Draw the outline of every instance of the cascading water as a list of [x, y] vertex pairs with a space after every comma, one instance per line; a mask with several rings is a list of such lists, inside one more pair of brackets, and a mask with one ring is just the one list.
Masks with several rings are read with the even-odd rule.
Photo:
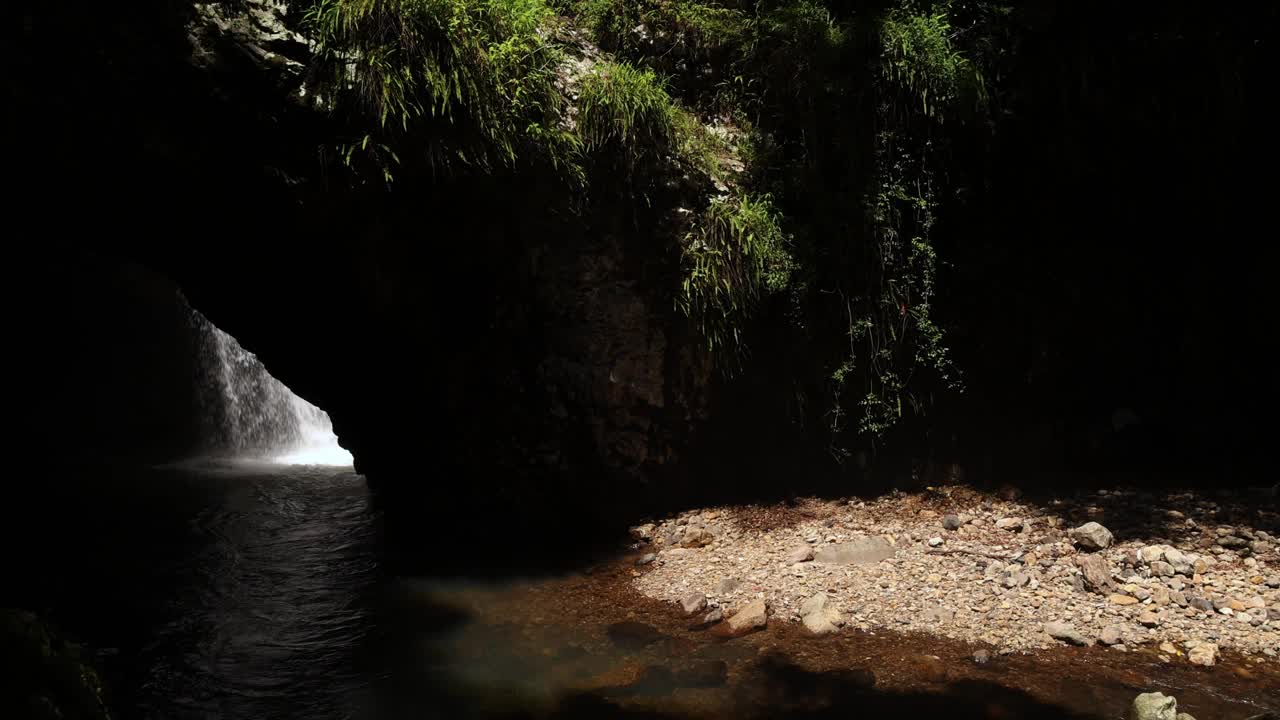
[[268, 373], [261, 361], [233, 338], [193, 310], [193, 322], [202, 340], [205, 371], [204, 404], [207, 410], [206, 421], [212, 445], [215, 449], [244, 457], [261, 458], [288, 464], [333, 465], [352, 465], [352, 455], [340, 446], [327, 413], [293, 393], [289, 388]]

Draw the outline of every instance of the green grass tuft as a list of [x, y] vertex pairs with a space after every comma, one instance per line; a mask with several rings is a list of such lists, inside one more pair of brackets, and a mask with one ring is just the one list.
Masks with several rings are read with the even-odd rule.
[[660, 78], [650, 70], [641, 70], [624, 63], [599, 63], [583, 78], [578, 99], [578, 132], [587, 150], [618, 150], [629, 164], [634, 164], [643, 158], [668, 151], [672, 146], [675, 135], [675, 107]]

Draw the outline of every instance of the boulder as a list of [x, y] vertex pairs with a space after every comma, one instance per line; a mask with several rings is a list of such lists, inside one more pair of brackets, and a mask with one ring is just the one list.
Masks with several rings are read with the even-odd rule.
[[1132, 703], [1127, 716], [1127, 720], [1177, 720], [1177, 703], [1174, 697], [1155, 692], [1156, 693], [1144, 693], [1137, 696]]
[[943, 519], [943, 525], [944, 529], [952, 531], [957, 530], [964, 524], [959, 516], [954, 514], [948, 514]]
[[1208, 643], [1200, 643], [1188, 651], [1188, 659], [1191, 663], [1208, 667], [1215, 665], [1219, 654], [1219, 649], [1216, 644]]
[[1104, 549], [1110, 546], [1114, 539], [1112, 534], [1107, 528], [1096, 522], [1092, 521], [1069, 531], [1069, 537], [1076, 546], [1087, 551], [1095, 551]]
[[896, 550], [887, 540], [881, 537], [864, 536], [845, 543], [833, 544], [822, 547], [815, 553], [814, 560], [819, 563], [837, 565], [851, 565], [876, 563], [894, 556]]
[[1100, 555], [1083, 555], [1077, 557], [1076, 561], [1081, 570], [1084, 577], [1086, 587], [1093, 592], [1104, 594], [1114, 588], [1114, 583], [1111, 578], [1111, 567], [1105, 558]]
[[767, 606], [764, 598], [757, 598], [740, 609], [727, 619], [727, 625], [733, 633], [744, 633], [766, 628], [767, 622]]
[[1089, 639], [1069, 624], [1061, 622], [1050, 622], [1044, 624], [1043, 628], [1045, 633], [1054, 639], [1074, 645], [1087, 646], [1092, 644]]
[[807, 562], [813, 559], [814, 555], [812, 547], [808, 545], [804, 545], [795, 548], [785, 556], [785, 562], [791, 564]]
[[840, 613], [833, 607], [825, 593], [817, 593], [806, 601], [800, 608], [803, 625], [811, 632], [817, 634], [824, 634], [835, 632], [843, 622]]

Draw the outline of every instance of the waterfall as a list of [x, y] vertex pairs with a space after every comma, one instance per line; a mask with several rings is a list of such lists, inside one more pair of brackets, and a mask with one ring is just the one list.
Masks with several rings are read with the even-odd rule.
[[351, 465], [353, 460], [349, 452], [340, 446], [327, 413], [297, 395], [269, 373], [261, 361], [252, 353], [246, 350], [231, 336], [215, 326], [193, 309], [193, 323], [201, 342], [204, 379], [202, 393], [208, 444], [216, 451], [288, 464]]

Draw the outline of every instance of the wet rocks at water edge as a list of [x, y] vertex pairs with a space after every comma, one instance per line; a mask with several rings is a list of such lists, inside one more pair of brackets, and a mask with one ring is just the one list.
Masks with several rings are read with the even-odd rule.
[[1097, 551], [1109, 548], [1113, 544], [1113, 534], [1104, 526], [1094, 520], [1071, 530], [1069, 534], [1072, 541], [1079, 548], [1086, 551]]
[[1123, 629], [1115, 625], [1111, 625], [1104, 628], [1099, 636], [1099, 642], [1108, 646], [1114, 646], [1123, 643]]
[[693, 615], [705, 609], [707, 605], [706, 596], [701, 593], [694, 593], [685, 597], [682, 601], [682, 607], [686, 615]]
[[1092, 644], [1092, 641], [1069, 624], [1062, 622], [1049, 622], [1044, 624], [1043, 629], [1046, 634], [1055, 639], [1072, 645], [1083, 646], [1088, 646]]
[[1219, 649], [1218, 645], [1211, 643], [1199, 643], [1189, 648], [1188, 659], [1193, 664], [1210, 667], [1216, 664], [1219, 653]]
[[738, 610], [728, 618], [727, 623], [729, 630], [736, 634], [749, 632], [764, 629], [767, 625], [767, 604], [765, 598], [757, 598]]
[[800, 611], [804, 627], [814, 634], [826, 634], [837, 631], [838, 627], [844, 624], [840, 613], [829, 601], [828, 596], [824, 593], [818, 593], [808, 599], [801, 607]]

